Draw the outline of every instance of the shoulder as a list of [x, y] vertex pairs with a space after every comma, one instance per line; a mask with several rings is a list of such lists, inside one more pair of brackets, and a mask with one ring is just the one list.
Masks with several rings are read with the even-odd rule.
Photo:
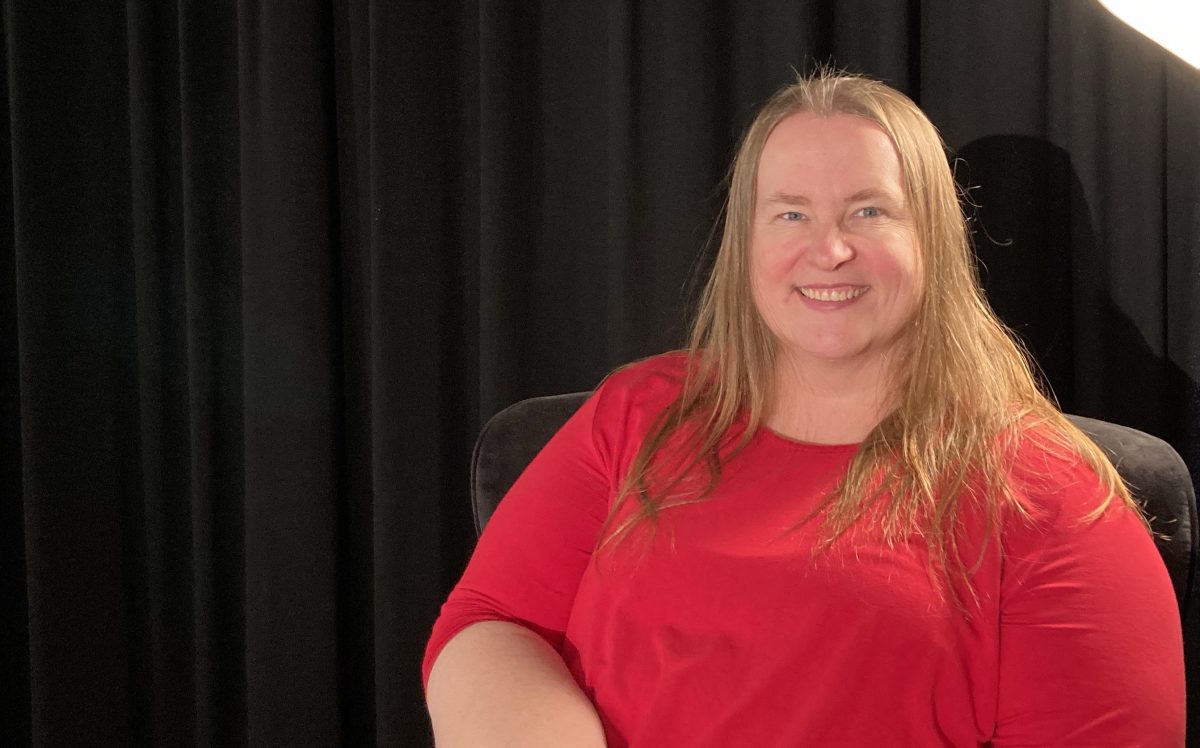
[[1137, 509], [1129, 505], [1097, 471], [1073, 440], [1088, 437], [1067, 432], [1052, 424], [1041, 423], [1022, 428], [1011, 448], [1008, 475], [1011, 498], [1004, 521], [1005, 545], [1011, 550], [1022, 548], [1028, 550], [1048, 544], [1067, 544], [1105, 537], [1121, 536], [1133, 542], [1151, 541]]
[[1110, 488], [1083, 454], [1077, 441], [1088, 437], [1067, 431], [1057, 424], [1027, 419], [1019, 428], [1009, 447], [1008, 474], [1014, 501], [1037, 523], [1055, 523], [1091, 513], [1110, 495]]
[[627, 364], [610, 373], [599, 385], [587, 404], [593, 411], [593, 438], [598, 448], [618, 465], [625, 465], [661, 413], [678, 397], [690, 366], [690, 356], [684, 352], [669, 352]]
[[1009, 474], [1015, 498], [1023, 502], [1022, 506], [1035, 516], [1048, 519], [1061, 513], [1065, 508], [1063, 499], [1090, 493], [1099, 488], [1099, 476], [1067, 438], [1049, 425], [1039, 424], [1025, 427], [1017, 434], [1010, 450], [1011, 459]]
[[608, 399], [621, 401], [640, 409], [645, 408], [659, 411], [676, 398], [680, 392], [692, 363], [692, 357], [686, 351], [672, 351], [629, 363], [618, 368], [609, 374], [597, 389], [597, 395]]
[[630, 362], [617, 368], [606, 377], [605, 381], [616, 381], [626, 385], [651, 383], [670, 384], [677, 388], [682, 385], [683, 379], [692, 364], [693, 355], [683, 350], [674, 350]]

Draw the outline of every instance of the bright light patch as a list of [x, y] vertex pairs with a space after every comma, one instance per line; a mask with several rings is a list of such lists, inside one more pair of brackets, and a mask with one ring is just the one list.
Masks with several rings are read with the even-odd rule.
[[1100, 0], [1101, 4], [1127, 24], [1195, 67], [1200, 68], [1200, 0]]

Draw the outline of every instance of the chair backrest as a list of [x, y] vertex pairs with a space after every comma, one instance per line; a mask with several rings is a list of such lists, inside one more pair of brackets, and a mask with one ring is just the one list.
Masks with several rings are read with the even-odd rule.
[[[1189, 607], [1200, 597], [1192, 594], [1198, 530], [1196, 502], [1191, 477], [1182, 459], [1170, 445], [1160, 439], [1131, 428], [1093, 419], [1071, 415], [1070, 420], [1097, 443], [1109, 456], [1152, 518], [1152, 526], [1160, 536], [1156, 541], [1174, 586], [1181, 613], [1187, 622]], [[477, 532], [481, 532], [500, 500], [531, 460], [591, 393], [579, 392], [520, 401], [496, 414], [485, 425], [476, 444], [472, 461], [471, 496]]]

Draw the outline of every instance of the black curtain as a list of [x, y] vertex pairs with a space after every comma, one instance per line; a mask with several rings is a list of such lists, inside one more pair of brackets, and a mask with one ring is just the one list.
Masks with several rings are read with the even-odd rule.
[[143, 1], [3, 0], [3, 199], [7, 212], [0, 247], [0, 665], [0, 742], [7, 744], [427, 745], [418, 666], [427, 631], [473, 544], [466, 473], [473, 436], [486, 418], [521, 397], [591, 388], [614, 365], [679, 344], [695, 288], [707, 266], [726, 164], [756, 105], [793, 73], [826, 62], [885, 79], [916, 98], [943, 131], [968, 194], [990, 300], [1028, 342], [1065, 409], [1130, 425], [1167, 438], [1200, 476], [1200, 74], [1122, 25], [1092, 1], [984, 3], [953, 0], [539, 3], [271, 0]]

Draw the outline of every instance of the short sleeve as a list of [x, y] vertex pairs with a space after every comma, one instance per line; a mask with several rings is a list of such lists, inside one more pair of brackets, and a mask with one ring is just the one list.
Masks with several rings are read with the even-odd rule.
[[1099, 480], [1087, 466], [1077, 463], [1046, 466], [1031, 504], [1042, 508], [1032, 525], [1014, 517], [1005, 525], [1005, 557], [1001, 591], [999, 685], [996, 731], [992, 745], [998, 748], [1025, 746], [1112, 746], [1173, 747], [1185, 744], [1185, 690], [1180, 616], [1169, 576], [1156, 547], [1134, 511], [1115, 498], [1103, 516], [1090, 524], [1082, 519], [1106, 496]]

